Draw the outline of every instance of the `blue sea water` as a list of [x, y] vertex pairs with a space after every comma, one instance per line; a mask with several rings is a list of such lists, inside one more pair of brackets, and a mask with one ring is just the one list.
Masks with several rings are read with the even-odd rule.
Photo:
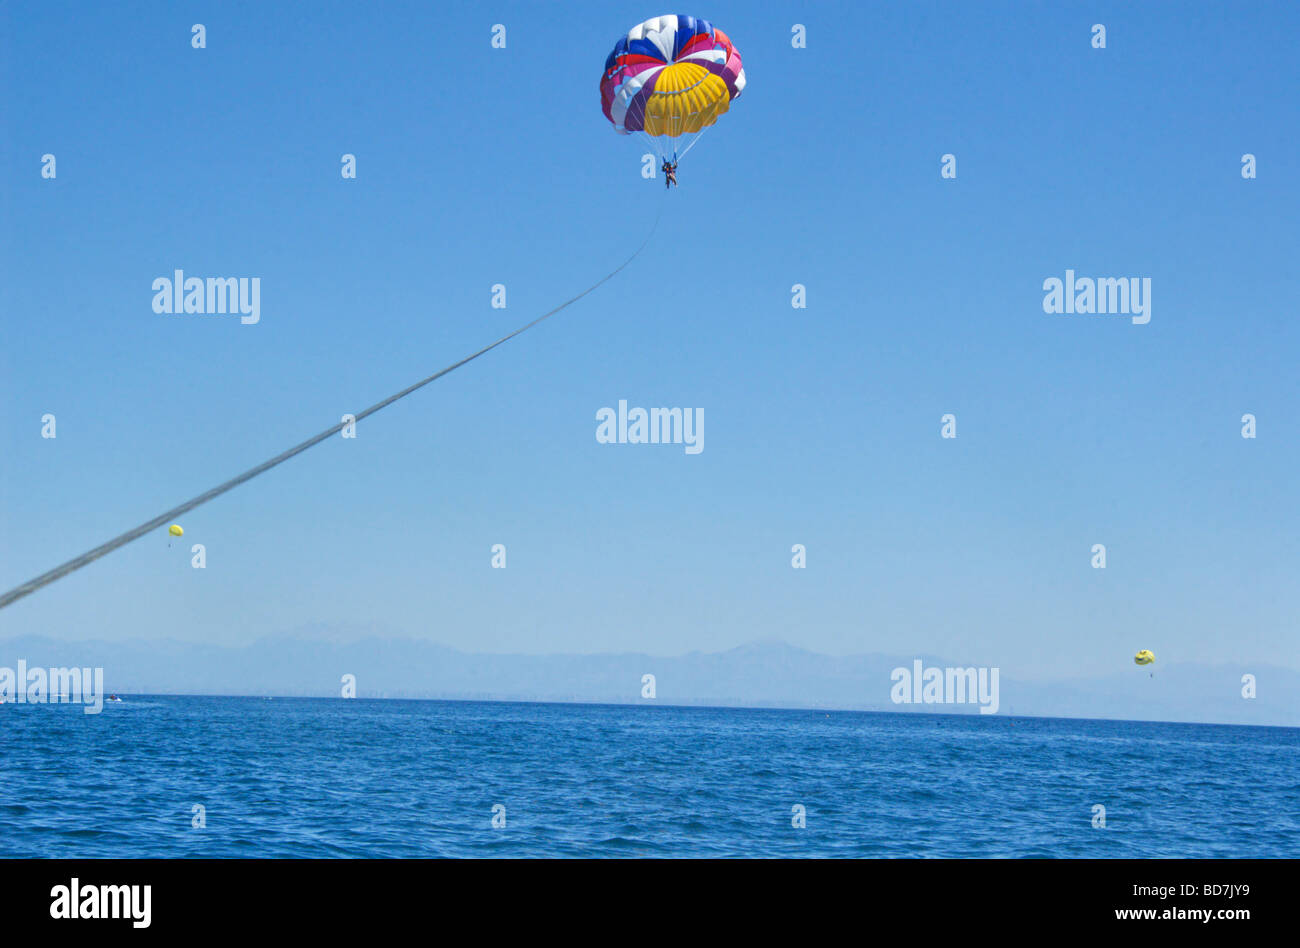
[[[521, 703], [129, 696], [91, 716], [75, 705], [0, 705], [0, 855], [9, 857], [1300, 857], [1300, 729], [978, 716]], [[1105, 806], [1106, 829], [1092, 827], [1094, 805]], [[806, 811], [806, 828], [791, 826], [795, 806]], [[203, 806], [206, 827], [194, 828], [194, 806]], [[504, 807], [505, 826], [492, 826], [497, 805]]]

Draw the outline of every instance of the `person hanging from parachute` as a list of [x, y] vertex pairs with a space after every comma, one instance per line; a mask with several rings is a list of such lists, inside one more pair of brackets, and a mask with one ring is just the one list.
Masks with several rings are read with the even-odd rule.
[[666, 189], [677, 186], [677, 163], [743, 92], [746, 82], [740, 55], [727, 35], [706, 20], [689, 16], [669, 15], [648, 19], [619, 39], [606, 61], [600, 84], [602, 110], [618, 134], [643, 136], [661, 159]]

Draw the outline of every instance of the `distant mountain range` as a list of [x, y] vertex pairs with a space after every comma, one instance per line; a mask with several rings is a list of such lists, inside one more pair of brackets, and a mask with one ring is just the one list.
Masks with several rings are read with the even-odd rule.
[[[244, 647], [222, 647], [172, 641], [68, 642], [37, 635], [0, 639], [0, 667], [16, 668], [19, 658], [30, 667], [102, 666], [109, 692], [212, 695], [339, 696], [344, 674], [355, 675], [357, 697], [560, 701], [761, 707], [794, 707], [976, 714], [975, 704], [896, 704], [891, 701], [892, 671], [920, 659], [925, 667], [962, 667], [965, 663], [935, 656], [866, 654], [837, 657], [810, 652], [779, 642], [759, 642], [716, 653], [696, 652], [669, 658], [637, 654], [490, 655], [469, 653], [410, 638], [372, 637], [354, 641], [301, 635], [263, 639]], [[1000, 678], [998, 714], [1300, 726], [1300, 671], [1265, 665], [1160, 664], [1150, 669], [1133, 667], [1107, 677], [1040, 682]], [[1242, 675], [1254, 674], [1258, 697], [1242, 698]], [[644, 675], [654, 675], [656, 697], [642, 698]]]

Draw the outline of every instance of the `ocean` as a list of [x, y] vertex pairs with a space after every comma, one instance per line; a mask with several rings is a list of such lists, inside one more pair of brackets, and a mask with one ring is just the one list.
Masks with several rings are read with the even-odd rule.
[[1300, 729], [968, 715], [490, 702], [129, 696], [91, 716], [78, 705], [0, 705], [0, 856], [9, 857], [1183, 857], [1300, 857]]

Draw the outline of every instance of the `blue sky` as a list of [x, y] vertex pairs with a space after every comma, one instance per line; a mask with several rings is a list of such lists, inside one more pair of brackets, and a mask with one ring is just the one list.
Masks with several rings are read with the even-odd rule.
[[[3, 55], [3, 334], [0, 346], [0, 588], [7, 589], [180, 502], [474, 350], [573, 295], [624, 260], [664, 212], [650, 249], [612, 283], [521, 338], [362, 423], [357, 441], [334, 439], [185, 517], [185, 543], [150, 536], [2, 611], [0, 633], [240, 643], [322, 622], [414, 636], [480, 652], [682, 652], [775, 637], [815, 651], [946, 655], [1030, 678], [1109, 672], [1144, 647], [1166, 660], [1213, 662], [1258, 657], [1295, 668], [1300, 522], [1297, 512], [1297, 82], [1295, 4], [715, 4], [689, 11], [724, 28], [745, 58], [746, 92], [682, 163], [677, 192], [641, 178], [638, 142], [615, 135], [600, 112], [596, 86], [607, 51], [632, 25], [665, 9], [604, 4], [133, 4], [126, 10], [57, 4], [8, 4]], [[153, 313], [151, 281], [180, 268], [190, 275], [260, 277], [262, 322]], [[1152, 279], [1152, 321], [1043, 314], [1041, 282], [1065, 272]], [[706, 450], [596, 443], [595, 412], [619, 403], [703, 408]], [[207, 569], [189, 568], [189, 542], [206, 544]], [[808, 569], [790, 568], [791, 544], [807, 545]], [[957, 180], [939, 178], [942, 154], [957, 155]], [[1258, 416], [1259, 438], [1239, 437], [1244, 412]], [[56, 413], [58, 439], [39, 437], [43, 413]], [[508, 568], [489, 568], [493, 543], [507, 545]], [[939, 438], [945, 412], [957, 414], [957, 440]], [[1090, 568], [1092, 544], [1107, 544], [1108, 568]], [[1242, 154], [1258, 156], [1258, 179], [1242, 180]], [[207, 26], [207, 49], [190, 48], [191, 24]], [[790, 307], [792, 284], [807, 285], [808, 309]], [[508, 308], [490, 308], [492, 284], [506, 284]], [[1090, 47], [1090, 26], [1107, 25], [1107, 49]], [[808, 48], [791, 48], [793, 23], [807, 25]], [[357, 180], [338, 174], [345, 153], [357, 155]], [[44, 153], [57, 156], [57, 179], [40, 178]], [[507, 48], [491, 48], [492, 24], [506, 24]]]

